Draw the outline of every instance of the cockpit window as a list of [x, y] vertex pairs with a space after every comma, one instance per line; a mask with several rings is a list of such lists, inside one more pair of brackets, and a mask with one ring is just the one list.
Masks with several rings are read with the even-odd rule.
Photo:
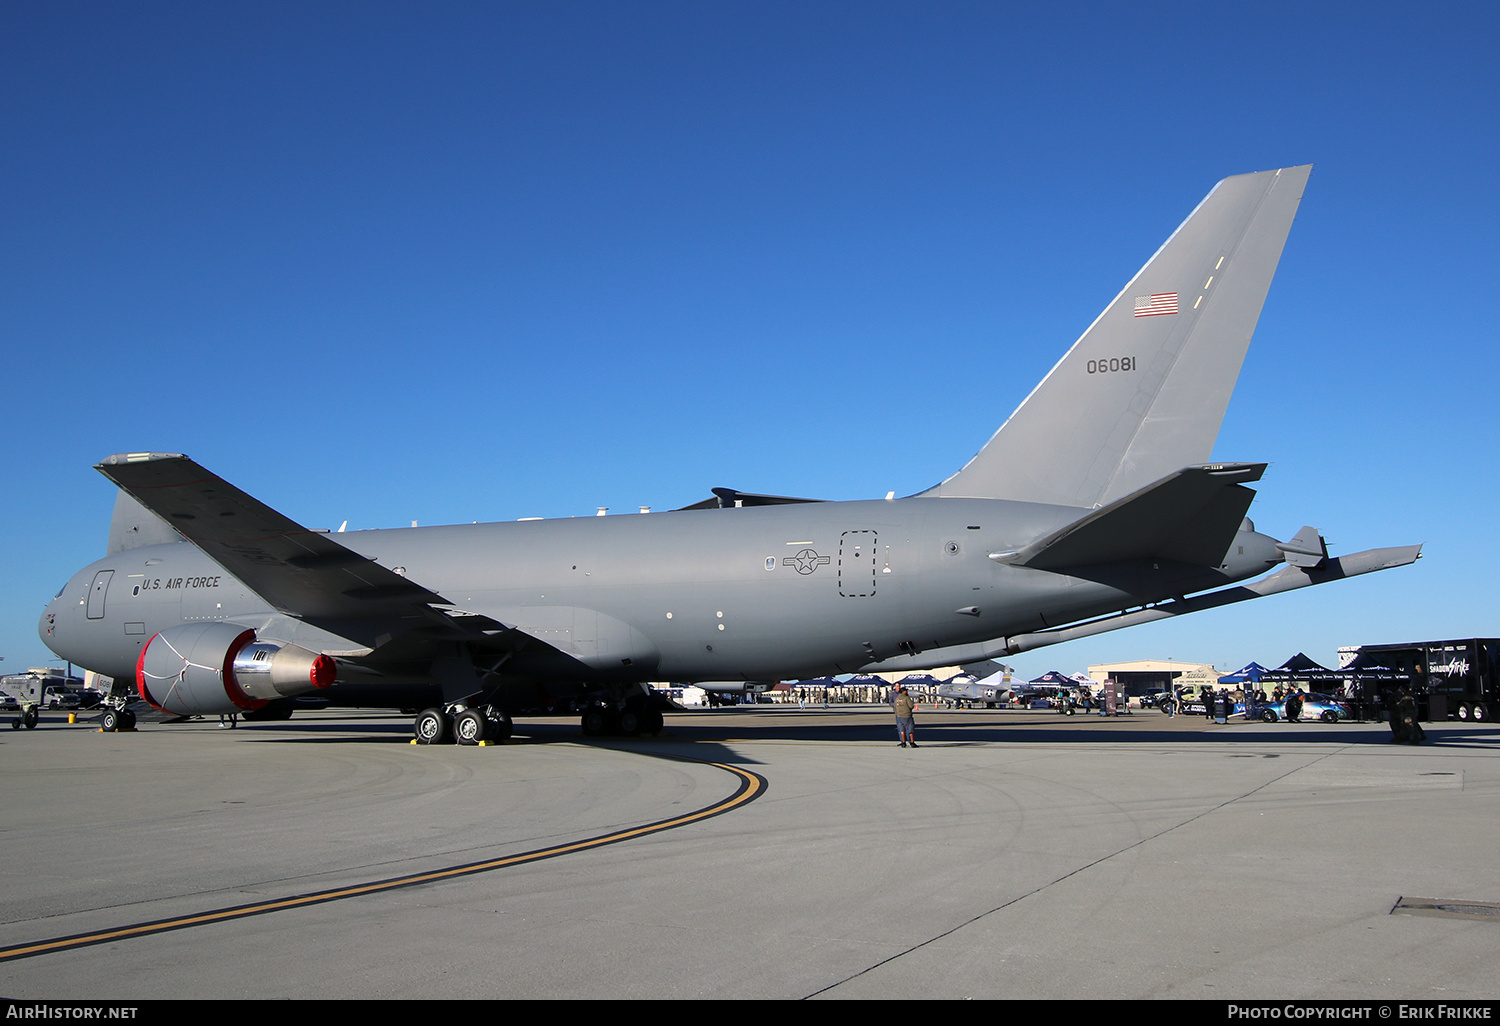
[[67, 582], [65, 582], [59, 589], [57, 593], [54, 595], [54, 599], [61, 597], [67, 586]]

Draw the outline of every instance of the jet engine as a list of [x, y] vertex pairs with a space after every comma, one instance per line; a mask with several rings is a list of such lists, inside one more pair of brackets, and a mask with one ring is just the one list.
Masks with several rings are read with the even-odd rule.
[[290, 697], [332, 685], [338, 673], [333, 658], [293, 645], [258, 640], [255, 631], [236, 624], [217, 622], [176, 626], [155, 634], [143, 649], [137, 662], [136, 679], [141, 697], [156, 708], [174, 715], [221, 715], [253, 711], [278, 698]]

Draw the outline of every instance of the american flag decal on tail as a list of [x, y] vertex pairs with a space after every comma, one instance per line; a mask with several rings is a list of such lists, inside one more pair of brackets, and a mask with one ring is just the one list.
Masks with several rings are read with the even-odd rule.
[[1167, 315], [1174, 315], [1178, 313], [1178, 292], [1154, 294], [1149, 296], [1135, 297], [1135, 304], [1134, 317], [1140, 317]]

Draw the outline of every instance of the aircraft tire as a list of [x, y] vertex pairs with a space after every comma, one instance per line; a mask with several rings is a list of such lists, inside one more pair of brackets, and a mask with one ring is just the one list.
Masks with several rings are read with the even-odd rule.
[[585, 736], [599, 736], [605, 733], [608, 725], [608, 719], [604, 710], [596, 707], [586, 710], [583, 714], [581, 721], [581, 728]]
[[488, 719], [477, 709], [465, 709], [454, 718], [453, 731], [455, 740], [459, 745], [472, 746], [489, 739], [491, 731]]
[[656, 709], [651, 709], [644, 713], [642, 717], [643, 724], [642, 731], [653, 736], [660, 734], [664, 728], [664, 717], [661, 711]]
[[513, 735], [513, 722], [507, 714], [493, 707], [487, 707], [486, 712], [489, 725], [489, 739], [495, 741], [506, 741]]
[[627, 709], [619, 715], [619, 728], [622, 733], [628, 736], [639, 734], [641, 727], [641, 717], [632, 710]]
[[444, 743], [450, 740], [449, 719], [441, 708], [434, 708], [424, 710], [416, 716], [414, 723], [414, 732], [417, 743], [423, 745]]
[[101, 730], [105, 732], [117, 732], [121, 727], [122, 715], [120, 711], [113, 708], [109, 708], [105, 710], [100, 722]]
[[129, 730], [133, 729], [136, 725], [137, 720], [135, 712], [127, 708], [121, 711], [120, 717], [121, 723], [120, 729]]

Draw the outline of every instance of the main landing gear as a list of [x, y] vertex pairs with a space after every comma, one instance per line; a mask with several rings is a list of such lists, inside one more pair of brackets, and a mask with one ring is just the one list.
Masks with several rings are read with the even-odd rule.
[[602, 704], [595, 704], [584, 710], [581, 721], [581, 729], [585, 736], [625, 735], [630, 736], [659, 734], [664, 726], [664, 717], [659, 709], [629, 705], [622, 709]]
[[435, 707], [424, 710], [417, 715], [414, 722], [415, 742], [423, 745], [449, 743], [472, 746], [485, 742], [497, 742], [506, 740], [511, 736], [513, 727], [510, 717], [495, 706], [486, 705], [475, 707]]
[[[503, 741], [511, 737], [513, 726], [510, 717], [497, 706], [454, 704], [424, 709], [416, 715], [413, 725], [415, 743], [425, 745], [453, 743], [470, 746]], [[581, 728], [584, 736], [652, 736], [660, 733], [665, 726], [662, 710], [647, 696], [631, 696], [623, 699], [596, 698], [582, 713]]]

